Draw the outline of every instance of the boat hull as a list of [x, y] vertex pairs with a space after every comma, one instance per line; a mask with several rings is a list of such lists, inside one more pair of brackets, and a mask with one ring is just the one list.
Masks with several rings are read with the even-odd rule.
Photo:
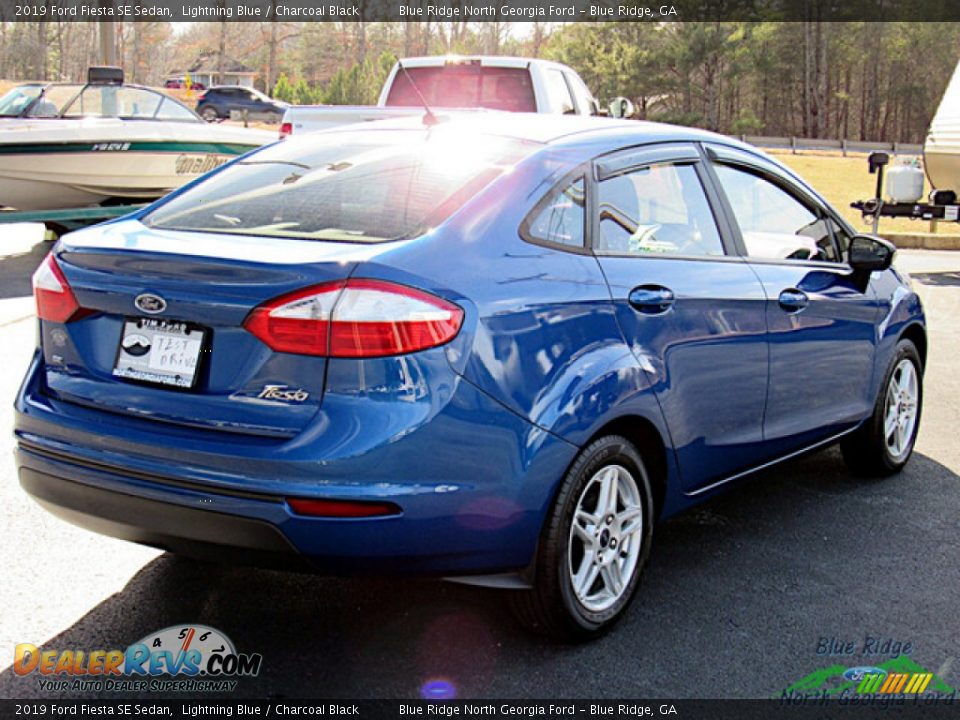
[[22, 210], [44, 210], [98, 204], [110, 199], [133, 200], [148, 200], [157, 198], [204, 173], [216, 168], [249, 148], [238, 148], [229, 153], [214, 153], [185, 147], [180, 151], [131, 150], [111, 153], [74, 150], [64, 152], [48, 151], [40, 155], [36, 151], [19, 153], [0, 151], [0, 205]]
[[220, 125], [104, 119], [84, 120], [13, 120], [0, 122], [0, 206], [24, 211], [51, 210], [100, 204], [108, 200], [143, 201], [157, 198], [238, 156], [277, 139], [272, 133]]

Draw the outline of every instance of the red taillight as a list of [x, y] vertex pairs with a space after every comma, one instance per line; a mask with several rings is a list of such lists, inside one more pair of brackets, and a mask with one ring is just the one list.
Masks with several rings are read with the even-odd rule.
[[463, 318], [463, 309], [447, 301], [414, 288], [378, 280], [354, 279], [315, 286], [279, 297], [254, 309], [243, 324], [247, 329], [272, 349], [281, 352], [320, 356], [366, 358], [406, 354], [445, 344], [454, 338], [459, 331]]
[[66, 279], [56, 262], [53, 253], [49, 253], [31, 278], [36, 302], [38, 317], [42, 320], [61, 323], [67, 322], [80, 312], [81, 308]]
[[354, 501], [323, 499], [308, 499], [288, 498], [287, 503], [294, 512], [299, 515], [322, 517], [360, 518], [397, 515], [401, 513], [400, 507], [393, 503], [376, 501]]
[[279, 138], [282, 139], [292, 134], [293, 128], [292, 123], [288, 122], [283, 122], [280, 126], [279, 134]]

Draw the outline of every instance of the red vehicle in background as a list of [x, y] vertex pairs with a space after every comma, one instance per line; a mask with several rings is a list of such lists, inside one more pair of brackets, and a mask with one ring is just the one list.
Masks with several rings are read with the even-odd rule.
[[[168, 78], [164, 83], [164, 88], [169, 89], [186, 89], [187, 87], [185, 78]], [[191, 82], [190, 89], [201, 91], [206, 89], [206, 87], [203, 83]]]

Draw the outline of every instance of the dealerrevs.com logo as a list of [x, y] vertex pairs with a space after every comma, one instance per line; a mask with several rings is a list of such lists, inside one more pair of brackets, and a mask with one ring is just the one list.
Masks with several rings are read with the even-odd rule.
[[226, 692], [235, 690], [239, 677], [253, 677], [259, 675], [263, 656], [258, 653], [238, 653], [232, 641], [222, 632], [204, 625], [190, 624], [169, 627], [149, 635], [123, 649], [92, 649], [40, 650], [36, 645], [25, 643], [16, 645], [13, 669], [18, 676], [36, 676], [41, 690], [55, 692], [69, 691], [160, 692]]

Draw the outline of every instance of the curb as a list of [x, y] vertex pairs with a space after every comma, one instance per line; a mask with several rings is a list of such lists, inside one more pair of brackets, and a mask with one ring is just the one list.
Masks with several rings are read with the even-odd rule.
[[927, 233], [881, 233], [883, 237], [894, 243], [898, 248], [907, 249], [948, 250], [960, 251], [960, 235], [954, 235]]

